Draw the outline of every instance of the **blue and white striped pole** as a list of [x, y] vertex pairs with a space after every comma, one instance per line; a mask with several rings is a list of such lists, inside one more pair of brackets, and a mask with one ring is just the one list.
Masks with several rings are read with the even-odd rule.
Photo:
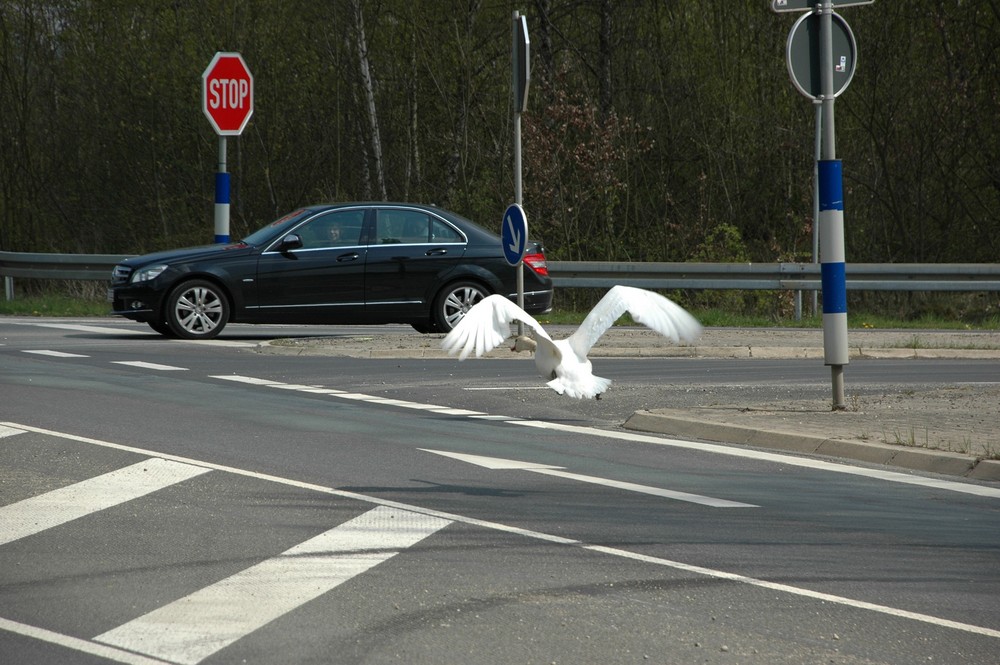
[[227, 171], [226, 152], [226, 136], [219, 136], [219, 163], [215, 181], [214, 232], [214, 243], [226, 244], [230, 242], [230, 235], [229, 231], [230, 221], [230, 175]]
[[840, 160], [822, 160], [818, 163], [819, 183], [819, 215], [824, 341], [824, 356], [826, 365], [838, 366], [848, 364], [846, 272], [844, 233], [844, 209], [842, 175], [842, 165]]

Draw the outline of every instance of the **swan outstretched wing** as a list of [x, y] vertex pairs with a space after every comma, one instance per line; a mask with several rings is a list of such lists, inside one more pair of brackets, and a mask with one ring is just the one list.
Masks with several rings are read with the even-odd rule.
[[538, 337], [549, 338], [539, 323], [526, 312], [504, 296], [495, 294], [485, 298], [472, 307], [454, 328], [442, 340], [441, 347], [451, 355], [458, 355], [462, 361], [474, 352], [477, 357], [494, 349], [510, 336], [510, 324], [517, 319], [534, 329]]
[[634, 320], [665, 336], [675, 343], [681, 341], [694, 341], [701, 334], [702, 326], [691, 314], [669, 299], [659, 294], [638, 288], [616, 285], [606, 294], [585, 319], [578, 330], [567, 339], [576, 353], [582, 357], [587, 355], [592, 347], [620, 316], [628, 311]]

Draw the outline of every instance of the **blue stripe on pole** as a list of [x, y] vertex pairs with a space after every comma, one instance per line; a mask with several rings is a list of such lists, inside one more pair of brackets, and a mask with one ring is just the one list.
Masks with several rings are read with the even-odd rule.
[[227, 172], [217, 172], [215, 179], [215, 203], [220, 204], [230, 204], [230, 174]]
[[821, 211], [828, 210], [844, 210], [842, 175], [842, 164], [840, 160], [822, 160], [818, 162], [819, 192], [819, 206]]
[[846, 263], [821, 263], [822, 299], [822, 310], [824, 314], [847, 313], [846, 284]]

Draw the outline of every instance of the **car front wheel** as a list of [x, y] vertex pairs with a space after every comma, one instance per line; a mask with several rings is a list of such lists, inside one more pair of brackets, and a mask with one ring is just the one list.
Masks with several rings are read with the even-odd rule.
[[177, 337], [167, 322], [163, 321], [152, 321], [147, 321], [148, 325], [155, 331], [163, 336], [172, 337]]
[[433, 318], [439, 331], [444, 332], [450, 332], [473, 306], [487, 296], [489, 292], [480, 284], [468, 281], [462, 281], [449, 285], [436, 297]]
[[212, 339], [222, 331], [229, 319], [229, 305], [226, 296], [218, 286], [206, 280], [191, 280], [182, 283], [173, 290], [167, 301], [166, 319], [169, 326], [176, 336], [185, 339]]

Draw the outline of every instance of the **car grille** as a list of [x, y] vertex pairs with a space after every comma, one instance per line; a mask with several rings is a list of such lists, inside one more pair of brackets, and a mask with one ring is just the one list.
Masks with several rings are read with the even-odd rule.
[[122, 264], [115, 266], [112, 272], [112, 285], [119, 285], [128, 283], [128, 281], [132, 272], [132, 268]]

